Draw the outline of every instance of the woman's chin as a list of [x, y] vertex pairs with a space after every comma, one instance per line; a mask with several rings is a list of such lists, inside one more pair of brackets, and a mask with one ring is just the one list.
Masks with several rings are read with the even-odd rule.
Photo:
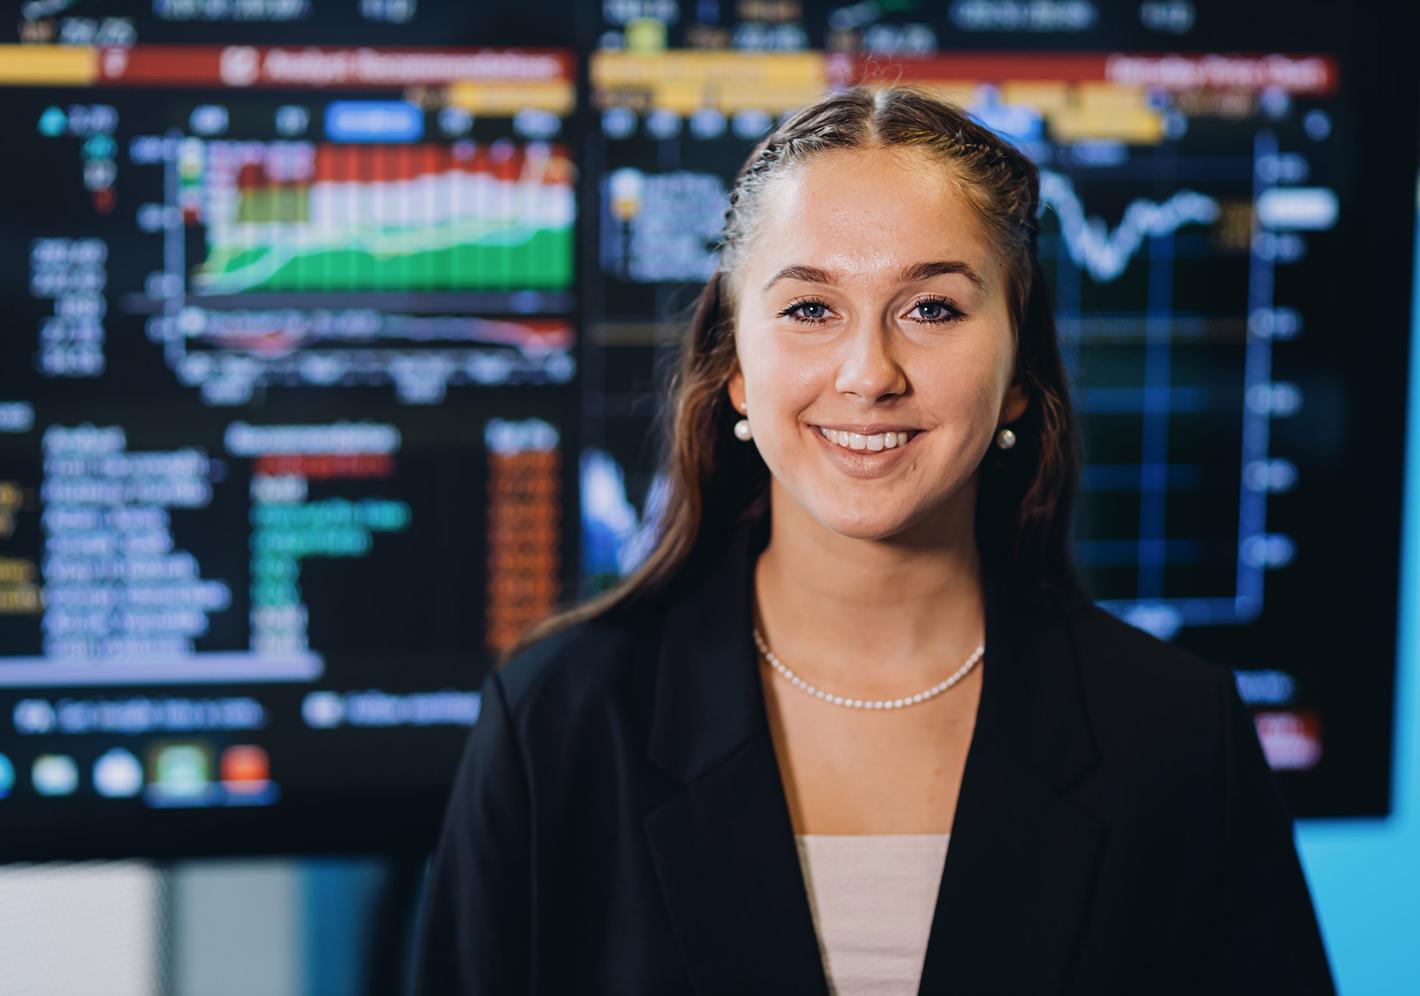
[[887, 540], [909, 529], [918, 518], [899, 511], [876, 509], [871, 511], [836, 508], [819, 509], [814, 516], [824, 527], [846, 538], [862, 540]]
[[782, 513], [793, 519], [804, 517], [815, 522], [818, 526], [842, 537], [860, 540], [901, 540], [921, 531], [924, 536], [939, 537], [957, 517], [959, 495], [954, 497], [921, 494], [910, 488], [854, 487], [837, 482], [828, 487], [817, 481], [808, 487], [787, 488], [775, 477], [772, 498], [778, 514]]

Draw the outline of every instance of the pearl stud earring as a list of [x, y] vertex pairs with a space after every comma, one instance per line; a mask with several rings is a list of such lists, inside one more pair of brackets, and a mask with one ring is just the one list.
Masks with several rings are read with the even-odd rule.
[[995, 441], [997, 446], [1003, 450], [1008, 450], [1014, 446], [1016, 442], [1016, 435], [1011, 429], [1002, 427], [998, 432]]
[[[752, 428], [747, 418], [742, 418], [734, 424], [733, 430], [736, 438], [743, 442], [749, 441], [752, 437]], [[747, 402], [741, 405], [741, 412], [747, 415]]]

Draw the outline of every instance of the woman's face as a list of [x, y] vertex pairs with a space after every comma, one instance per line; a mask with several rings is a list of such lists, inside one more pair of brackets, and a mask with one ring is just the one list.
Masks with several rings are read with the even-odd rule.
[[821, 153], [771, 181], [762, 194], [762, 213], [737, 272], [736, 343], [739, 368], [728, 387], [737, 412], [747, 403], [754, 443], [773, 474], [778, 502], [786, 494], [824, 526], [849, 537], [883, 539], [974, 504], [975, 472], [999, 425], [1016, 420], [1026, 407], [1025, 394], [1013, 381], [1014, 349], [1003, 270], [978, 232], [970, 207], [941, 167], [920, 150], [875, 148]]

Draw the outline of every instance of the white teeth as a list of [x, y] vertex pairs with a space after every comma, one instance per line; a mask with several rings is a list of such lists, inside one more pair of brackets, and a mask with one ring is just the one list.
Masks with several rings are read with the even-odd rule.
[[890, 432], [868, 435], [820, 427], [821, 434], [837, 445], [859, 451], [879, 451], [906, 445], [909, 438], [909, 432]]

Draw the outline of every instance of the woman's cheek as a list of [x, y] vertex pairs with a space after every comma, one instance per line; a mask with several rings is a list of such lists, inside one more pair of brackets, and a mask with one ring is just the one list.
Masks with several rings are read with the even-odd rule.
[[799, 415], [813, 404], [820, 394], [819, 376], [815, 365], [792, 355], [780, 354], [762, 368], [760, 388], [765, 397], [766, 412], [772, 410], [776, 423], [790, 424], [796, 421]]

